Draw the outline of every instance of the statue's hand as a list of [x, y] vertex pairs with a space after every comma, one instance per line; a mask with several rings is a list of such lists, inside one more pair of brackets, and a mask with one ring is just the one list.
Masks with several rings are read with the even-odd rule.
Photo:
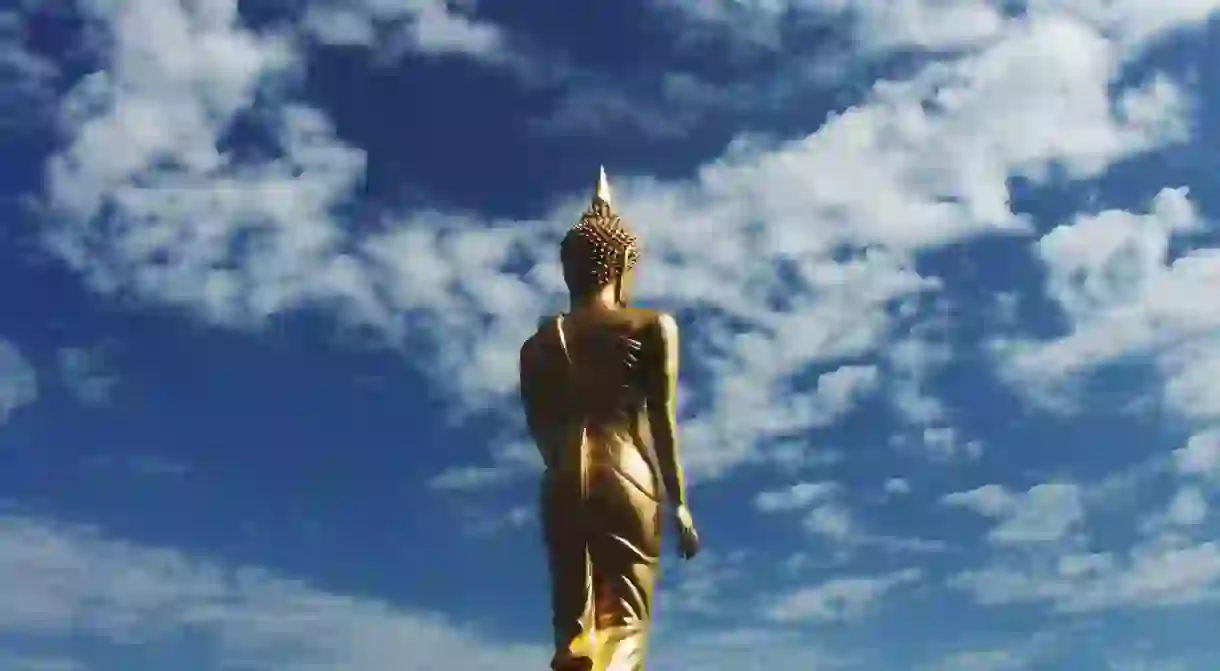
[[695, 528], [691, 513], [686, 505], [677, 506], [675, 513], [679, 534], [679, 553], [682, 558], [688, 560], [693, 558], [698, 554], [700, 546], [699, 536]]

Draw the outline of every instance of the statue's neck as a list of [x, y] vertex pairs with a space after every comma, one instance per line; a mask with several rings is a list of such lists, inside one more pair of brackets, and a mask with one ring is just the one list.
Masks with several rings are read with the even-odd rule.
[[614, 310], [621, 307], [617, 299], [615, 287], [611, 285], [589, 294], [570, 296], [570, 311], [591, 310]]

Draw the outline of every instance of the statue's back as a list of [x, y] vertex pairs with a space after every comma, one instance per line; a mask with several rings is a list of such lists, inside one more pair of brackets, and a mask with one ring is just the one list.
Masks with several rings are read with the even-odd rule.
[[547, 423], [552, 430], [543, 430], [539, 448], [550, 475], [573, 474], [578, 469], [582, 443], [593, 451], [593, 459], [606, 458], [623, 463], [643, 461], [648, 470], [637, 473], [638, 467], [627, 468], [630, 475], [655, 496], [659, 483], [647, 417], [647, 405], [660, 356], [657, 334], [658, 312], [639, 308], [627, 308], [610, 311], [586, 311], [544, 319], [536, 335], [527, 342], [522, 353], [522, 382], [527, 410]]

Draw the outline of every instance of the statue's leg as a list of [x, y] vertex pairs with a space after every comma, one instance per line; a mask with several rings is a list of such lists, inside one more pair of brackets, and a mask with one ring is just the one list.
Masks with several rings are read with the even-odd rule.
[[594, 671], [640, 671], [643, 667], [651, 622], [653, 590], [658, 576], [661, 545], [661, 507], [654, 495], [642, 489], [611, 467], [602, 473], [596, 496], [590, 500], [590, 516], [589, 553], [591, 558], [597, 647]]
[[552, 624], [554, 629], [555, 653], [552, 663], [553, 671], [588, 671], [593, 667], [594, 625], [593, 594], [589, 555], [586, 542], [587, 533], [582, 514], [582, 503], [579, 483], [552, 482], [544, 480], [542, 487], [542, 521], [551, 581]]

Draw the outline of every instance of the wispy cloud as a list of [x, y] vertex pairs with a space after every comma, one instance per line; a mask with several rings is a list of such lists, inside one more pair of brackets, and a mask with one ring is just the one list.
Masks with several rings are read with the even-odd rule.
[[[819, 428], [829, 417], [819, 397], [791, 388], [792, 377], [879, 355], [903, 319], [891, 307], [938, 290], [940, 283], [913, 270], [910, 254], [982, 234], [1025, 234], [1028, 225], [1009, 210], [1007, 180], [1012, 175], [1040, 176], [1053, 163], [1080, 175], [1096, 174], [1114, 161], [1182, 139], [1182, 93], [1164, 77], [1118, 86], [1123, 55], [1088, 22], [1039, 12], [1013, 22], [994, 40], [954, 61], [930, 66], [908, 81], [881, 83], [860, 103], [806, 138], [780, 144], [740, 144], [688, 184], [624, 178], [619, 183], [626, 215], [647, 225], [652, 264], [645, 298], [702, 312], [701, 329], [690, 333], [711, 374], [687, 423], [693, 476], [718, 477], [749, 461], [758, 446]], [[275, 163], [240, 163], [216, 150], [224, 129], [253, 104], [255, 92], [284, 76], [302, 57], [282, 36], [255, 34], [225, 4], [92, 6], [94, 21], [113, 38], [105, 73], [80, 82], [68, 100], [71, 144], [50, 162], [49, 202], [63, 217], [46, 232], [49, 245], [100, 291], [127, 290], [147, 300], [188, 307], [212, 322], [246, 327], [282, 311], [326, 305], [346, 320], [374, 327], [398, 341], [409, 319], [413, 332], [432, 338], [439, 355], [426, 364], [459, 406], [488, 407], [510, 397], [515, 381], [515, 347], [549, 305], [556, 305], [561, 285], [549, 251], [559, 230], [553, 225], [523, 226], [440, 213], [410, 212], [388, 218], [385, 232], [358, 236], [346, 230], [335, 211], [360, 181], [364, 153], [337, 140], [321, 112], [284, 99], [269, 115], [282, 152]], [[575, 195], [544, 218], [563, 222], [580, 207]], [[782, 288], [786, 305], [769, 309], [767, 297]], [[526, 274], [508, 270], [509, 259], [534, 267]], [[103, 204], [113, 213], [104, 224], [98, 215]], [[227, 58], [209, 57], [224, 44]], [[713, 244], [690, 247], [695, 236]]]
[[945, 654], [941, 659], [921, 667], [921, 671], [1024, 671], [1042, 668], [1051, 661], [1062, 644], [1065, 633], [1072, 627], [1064, 627], [1060, 630], [1051, 632], [1040, 632], [1025, 639], [984, 648], [960, 649]]
[[902, 496], [911, 493], [912, 486], [907, 479], [895, 477], [887, 480], [884, 485], [884, 493], [890, 496]]
[[882, 53], [897, 50], [948, 52], [977, 48], [998, 42], [1013, 25], [1031, 17], [1065, 14], [1090, 23], [1113, 35], [1121, 48], [1133, 54], [1183, 27], [1203, 24], [1219, 6], [1214, 0], [1200, 0], [1176, 4], [1165, 12], [1155, 11], [1138, 0], [1083, 0], [1020, 0], [1010, 3], [981, 0], [918, 0], [894, 3], [877, 3], [866, 0], [713, 0], [695, 5], [674, 0], [659, 0], [651, 4], [666, 15], [680, 20], [680, 29], [701, 28], [713, 35], [758, 48], [780, 50], [801, 36], [792, 26], [813, 20], [839, 20], [853, 30], [866, 53]]
[[805, 621], [837, 622], [859, 619], [877, 605], [887, 594], [901, 586], [916, 582], [920, 579], [922, 573], [914, 568], [880, 576], [856, 576], [836, 578], [813, 587], [803, 588], [779, 598], [776, 602], [767, 608], [767, 616], [773, 620], [782, 622]]
[[1072, 323], [1070, 332], [1063, 337], [1043, 342], [1009, 340], [999, 347], [1010, 379], [1041, 396], [1069, 393], [1072, 385], [1107, 366], [1137, 357], [1152, 363], [1163, 377], [1164, 385], [1160, 400], [1166, 409], [1202, 428], [1220, 420], [1220, 389], [1213, 374], [1220, 361], [1220, 312], [1211, 289], [1220, 275], [1220, 257], [1213, 248], [1196, 248], [1181, 255], [1173, 251], [1174, 243], [1201, 234], [1204, 224], [1185, 189], [1165, 189], [1152, 201], [1146, 214], [1110, 210], [1093, 215], [1084, 215], [1047, 233], [1037, 243], [1036, 251], [1046, 270], [1048, 294]]
[[[950, 584], [971, 594], [982, 604], [1046, 603], [1061, 612], [1076, 613], [1123, 609], [1143, 609], [1209, 602], [1220, 597], [1220, 547], [1210, 540], [1202, 523], [1208, 514], [1203, 492], [1188, 485], [1173, 491], [1160, 516], [1133, 521], [1134, 542], [1121, 549], [1099, 549], [1084, 531], [1090, 509], [1099, 513], [1113, 501], [1107, 480], [1093, 485], [1082, 486], [1069, 483], [1047, 483], [1034, 486], [1024, 493], [1015, 493], [995, 484], [948, 495], [942, 500], [949, 505], [967, 508], [997, 521], [987, 536], [994, 545], [1011, 550], [994, 555], [985, 567], [963, 571], [951, 579]], [[1179, 475], [1188, 473], [1179, 460]], [[1188, 447], [1177, 454], [1188, 454]]]
[[847, 24], [867, 53], [903, 49], [950, 50], [974, 47], [1000, 37], [1004, 29], [1004, 14], [996, 4], [980, 0], [922, 1], [895, 3], [874, 3], [867, 0], [792, 0], [764, 1], [716, 0], [695, 4], [671, 0], [659, 0], [651, 4], [665, 15], [679, 20], [680, 30], [701, 29], [707, 37], [725, 38], [748, 47], [778, 50], [790, 45], [799, 38], [799, 32], [791, 28], [812, 21], [823, 22], [837, 20]]
[[23, 633], [66, 643], [76, 636], [88, 636], [117, 647], [134, 641], [168, 651], [185, 630], [197, 631], [223, 665], [240, 663], [250, 669], [275, 669], [295, 666], [352, 671], [379, 670], [412, 659], [412, 668], [427, 668], [461, 659], [480, 665], [540, 666], [549, 655], [542, 647], [500, 643], [429, 613], [396, 607], [391, 604], [330, 593], [256, 569], [226, 567], [167, 549], [151, 548], [111, 539], [91, 529], [65, 526], [32, 519], [0, 517], [0, 587], [7, 596], [0, 604], [0, 629], [10, 634]]
[[[0, 588], [7, 597], [0, 601], [0, 630], [59, 643], [66, 654], [77, 637], [89, 637], [122, 658], [122, 646], [138, 641], [142, 650], [172, 651], [188, 631], [221, 669], [233, 665], [254, 670], [297, 668], [343, 671], [376, 671], [397, 666], [414, 669], [440, 668], [459, 660], [477, 667], [508, 665], [514, 668], [542, 667], [550, 656], [548, 646], [519, 643], [455, 623], [440, 615], [408, 606], [329, 592], [292, 578], [252, 567], [233, 567], [166, 548], [150, 547], [115, 539], [93, 529], [12, 516], [0, 518]], [[660, 632], [657, 662], [679, 668], [738, 669], [744, 660], [833, 660], [838, 656], [819, 649], [813, 642], [773, 631], [717, 630], [683, 635]], [[49, 663], [73, 664], [71, 657]]]
[[1151, 608], [1176, 606], [1214, 601], [1220, 594], [1220, 546], [1212, 542], [1187, 542], [1167, 537], [1150, 540], [1122, 554], [1102, 553], [1065, 554], [1035, 560], [1023, 565], [1015, 559], [1000, 560], [996, 565], [964, 572], [955, 577], [951, 584], [970, 593], [982, 604], [999, 605], [1025, 603], [1047, 603], [1060, 612], [1092, 612], [1121, 608]]
[[[1166, 35], [1198, 25], [1218, 8], [1209, 0], [1153, 12], [1140, 2], [1032, 0], [1002, 11], [987, 1], [655, 3], [681, 26], [697, 25], [740, 48], [782, 50], [801, 21], [848, 24], [864, 59], [919, 52], [906, 69], [869, 85], [852, 105], [798, 138], [739, 137], [689, 178], [614, 176], [624, 214], [643, 229], [649, 280], [640, 288], [648, 301], [678, 311], [692, 355], [682, 427], [692, 480], [702, 486], [754, 467], [757, 513], [789, 518], [802, 555], [839, 563], [789, 595], [773, 595], [772, 618], [785, 623], [855, 621], [934, 572], [906, 565], [840, 573], [842, 561], [866, 550], [933, 556], [947, 543], [883, 533], [883, 522], [905, 523], [899, 514], [942, 496], [937, 516], [969, 520], [956, 506], [982, 516], [988, 528], [947, 584], [985, 607], [1035, 604], [1063, 614], [1180, 605], [1215, 599], [1220, 553], [1207, 536], [1211, 497], [1220, 488], [1220, 313], [1211, 288], [1220, 278], [1203, 217], [1185, 189], [1165, 189], [1142, 213], [1121, 210], [1082, 213], [1047, 232], [1016, 208], [1010, 186], [1017, 179], [1037, 187], [1100, 177], [1116, 165], [1191, 140], [1192, 95], [1182, 81], [1134, 62]], [[459, 58], [512, 71], [526, 79], [538, 63], [516, 39], [461, 2], [311, 3], [296, 24], [254, 29], [230, 1], [86, 0], [80, 5], [98, 42], [97, 70], [74, 82], [58, 113], [65, 142], [47, 162], [43, 241], [95, 293], [157, 305], [230, 329], [261, 329], [279, 315], [314, 310], [374, 333], [432, 381], [450, 410], [512, 412], [518, 346], [542, 315], [563, 305], [553, 247], [588, 194], [561, 194], [530, 221], [500, 220], [467, 210], [392, 208], [374, 221], [352, 222], [347, 206], [361, 196], [367, 152], [340, 137], [320, 104], [306, 102], [298, 80], [317, 44], [366, 48], [390, 58]], [[0, 629], [66, 638], [167, 642], [179, 631], [199, 632], [219, 657], [257, 668], [376, 669], [422, 653], [420, 665], [539, 665], [547, 651], [532, 645], [490, 642], [477, 632], [410, 606], [338, 595], [266, 572], [108, 538], [92, 530], [8, 517], [0, 528]], [[1148, 484], [1144, 475], [1110, 483], [1076, 481], [947, 483], [894, 470], [873, 451], [867, 476], [874, 500], [849, 487], [835, 460], [862, 452], [858, 444], [827, 452], [824, 437], [866, 409], [886, 418], [875, 451], [910, 448], [926, 468], [978, 473], [998, 462], [991, 441], [975, 433], [941, 390], [941, 374], [960, 362], [956, 316], [945, 295], [954, 288], [928, 256], [989, 237], [1030, 253], [1045, 275], [1045, 297], [1012, 287], [994, 301], [992, 320], [1003, 325], [986, 362], [1032, 403], [1059, 407], [1062, 397], [1111, 364], [1146, 358], [1159, 375], [1158, 400], [1195, 434], [1155, 476], [1174, 479], [1127, 545], [1102, 545], [1095, 536], [1096, 509], [1109, 491]], [[712, 90], [694, 77], [664, 75], [653, 106], [629, 105], [631, 87], [580, 88], [587, 82], [566, 69], [567, 101], [549, 119], [552, 131], [604, 128], [607, 122], [635, 122], [643, 131], [679, 133], [701, 115], [736, 104], [739, 89]], [[661, 658], [676, 668], [831, 667], [844, 661], [815, 642], [790, 638], [787, 630], [708, 631], [702, 646]], [[505, 424], [483, 460], [456, 459], [429, 482], [446, 496], [472, 497], [538, 468], [517, 424]], [[711, 618], [718, 590], [739, 576], [744, 561], [730, 550], [690, 573], [675, 591], [676, 609]], [[0, 344], [0, 419], [36, 398], [33, 369]], [[1037, 655], [1011, 646], [957, 652], [941, 668], [1028, 668]], [[1066, 331], [1022, 332], [1018, 307], [1049, 300]], [[226, 150], [237, 124], [253, 124], [269, 135], [260, 160]], [[522, 527], [533, 509], [509, 503], [473, 531]], [[90, 378], [84, 356], [61, 361], [79, 380]], [[873, 519], [880, 488], [896, 519]]]
[[60, 381], [79, 402], [87, 406], [95, 407], [105, 405], [110, 401], [112, 392], [119, 382], [119, 377], [107, 366], [104, 349], [99, 348], [66, 347], [57, 352], [57, 364]]
[[497, 447], [492, 449], [492, 464], [484, 466], [453, 466], [441, 472], [429, 480], [429, 484], [432, 488], [443, 491], [468, 491], [509, 482], [522, 476], [536, 473], [540, 471], [542, 463], [535, 447], [531, 444], [521, 440], [499, 442]]
[[1011, 493], [1002, 486], [988, 485], [966, 492], [952, 493], [943, 498], [944, 504], [966, 508], [999, 521], [989, 534], [989, 539], [998, 544], [1021, 544], [1054, 542], [1064, 539], [1084, 521], [1085, 513], [1081, 488], [1071, 483], [1047, 483], [1037, 485], [1020, 494]]
[[0, 424], [7, 422], [12, 414], [21, 407], [35, 401], [38, 395], [38, 380], [36, 370], [28, 363], [14, 344], [0, 339]]
[[558, 103], [548, 114], [535, 120], [534, 128], [544, 135], [579, 136], [583, 134], [614, 135], [623, 130], [659, 138], [678, 138], [689, 132], [711, 114], [735, 111], [750, 103], [749, 92], [710, 84], [688, 73], [666, 72], [655, 82], [629, 87], [619, 82], [604, 82], [590, 75], [569, 78]]
[[504, 59], [509, 47], [508, 39], [500, 27], [478, 18], [464, 7], [465, 3], [436, 0], [361, 0], [350, 2], [320, 0], [308, 4], [301, 21], [306, 34], [326, 45], [367, 47], [378, 51], [378, 57], [394, 59], [408, 53], [436, 56], [464, 56], [490, 64], [498, 64]]
[[796, 484], [784, 490], [760, 492], [754, 502], [760, 511], [771, 512], [793, 510], [798, 510], [831, 498], [839, 491], [839, 484], [831, 482], [809, 482]]
[[58, 66], [51, 60], [37, 53], [30, 47], [27, 21], [23, 13], [17, 10], [0, 10], [0, 130], [5, 130], [7, 126], [20, 124], [24, 127], [45, 121], [45, 114], [54, 108], [54, 86], [60, 75]]
[[948, 550], [948, 545], [942, 541], [881, 535], [871, 532], [848, 505], [847, 489], [837, 483], [829, 481], [798, 482], [786, 488], [760, 492], [755, 498], [755, 507], [761, 512], [771, 514], [798, 514], [805, 531], [824, 542], [830, 550], [841, 558], [848, 556], [861, 548], [871, 547], [899, 553], [934, 553]]

